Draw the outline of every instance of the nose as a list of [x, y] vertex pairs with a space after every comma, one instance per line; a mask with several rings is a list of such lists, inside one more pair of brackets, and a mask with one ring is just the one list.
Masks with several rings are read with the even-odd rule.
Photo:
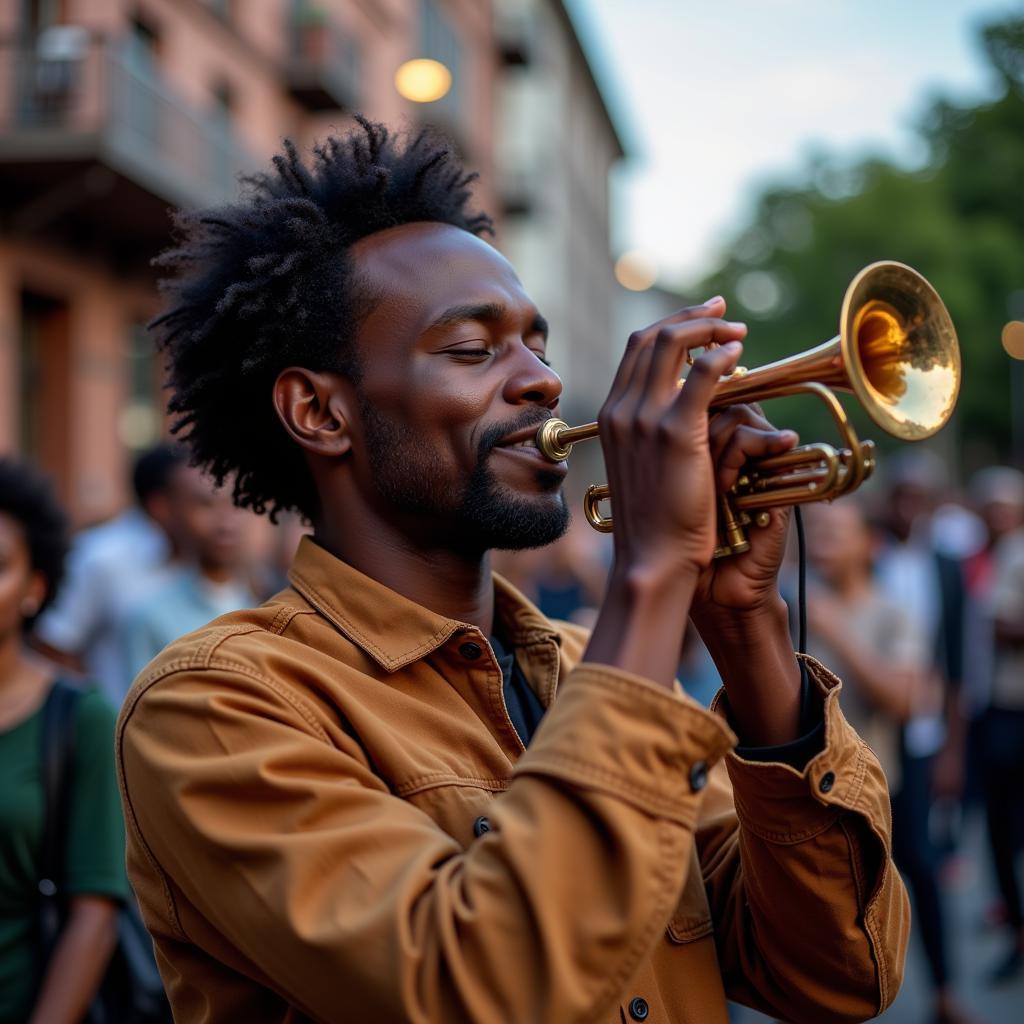
[[534, 404], [553, 409], [558, 403], [562, 390], [561, 378], [533, 352], [524, 345], [514, 355], [515, 362], [506, 380], [504, 391], [505, 400], [511, 404]]

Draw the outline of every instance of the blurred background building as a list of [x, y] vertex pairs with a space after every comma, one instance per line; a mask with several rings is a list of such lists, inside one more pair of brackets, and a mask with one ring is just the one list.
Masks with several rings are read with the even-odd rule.
[[[478, 200], [499, 219], [498, 245], [508, 253], [553, 326], [552, 353], [581, 409], [593, 410], [607, 387], [616, 360], [609, 330], [616, 293], [609, 244], [608, 172], [624, 151], [569, 16], [558, 0], [5, 0], [0, 5], [0, 448], [29, 455], [53, 475], [78, 525], [106, 518], [126, 502], [127, 467], [133, 452], [155, 440], [165, 428], [159, 366], [144, 325], [160, 307], [150, 259], [171, 241], [169, 208], [213, 206], [236, 195], [239, 175], [265, 165], [286, 135], [305, 148], [345, 123], [357, 111], [390, 124], [434, 124], [452, 137], [467, 163], [481, 172]], [[439, 87], [408, 61], [436, 60], [451, 77]]]

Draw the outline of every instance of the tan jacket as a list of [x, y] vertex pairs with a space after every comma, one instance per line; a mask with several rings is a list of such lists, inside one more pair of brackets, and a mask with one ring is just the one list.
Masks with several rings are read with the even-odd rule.
[[904, 890], [891, 862], [889, 800], [881, 769], [839, 712], [837, 680], [812, 660], [809, 674], [824, 697], [827, 747], [800, 773], [785, 765], [745, 762], [730, 752], [736, 741], [723, 716], [622, 671], [580, 662], [585, 632], [549, 622], [511, 587], [496, 577], [497, 612], [528, 681], [549, 710], [526, 753], [505, 711], [500, 670], [478, 629], [427, 611], [340, 562], [306, 539], [297, 557], [290, 588], [256, 610], [234, 613], [168, 647], [138, 678], [124, 706], [118, 727], [118, 762], [128, 827], [128, 866], [179, 1023], [388, 1022], [554, 1024], [646, 1021], [726, 1024], [726, 995], [793, 1022], [861, 1021], [890, 1003], [900, 985], [909, 918]]

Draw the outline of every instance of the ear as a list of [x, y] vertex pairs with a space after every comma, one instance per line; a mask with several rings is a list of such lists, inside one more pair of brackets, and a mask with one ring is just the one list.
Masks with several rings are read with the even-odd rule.
[[309, 452], [328, 457], [338, 457], [351, 449], [350, 423], [353, 398], [349, 382], [340, 374], [327, 371], [314, 371], [299, 367], [291, 367], [282, 371], [275, 380], [273, 398], [276, 411], [285, 429], [295, 442]]

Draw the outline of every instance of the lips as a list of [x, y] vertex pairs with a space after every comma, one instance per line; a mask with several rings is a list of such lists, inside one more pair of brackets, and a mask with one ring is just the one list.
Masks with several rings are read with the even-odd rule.
[[527, 427], [508, 435], [496, 443], [494, 447], [509, 449], [524, 448], [536, 448], [536, 437], [540, 426], [538, 422]]

